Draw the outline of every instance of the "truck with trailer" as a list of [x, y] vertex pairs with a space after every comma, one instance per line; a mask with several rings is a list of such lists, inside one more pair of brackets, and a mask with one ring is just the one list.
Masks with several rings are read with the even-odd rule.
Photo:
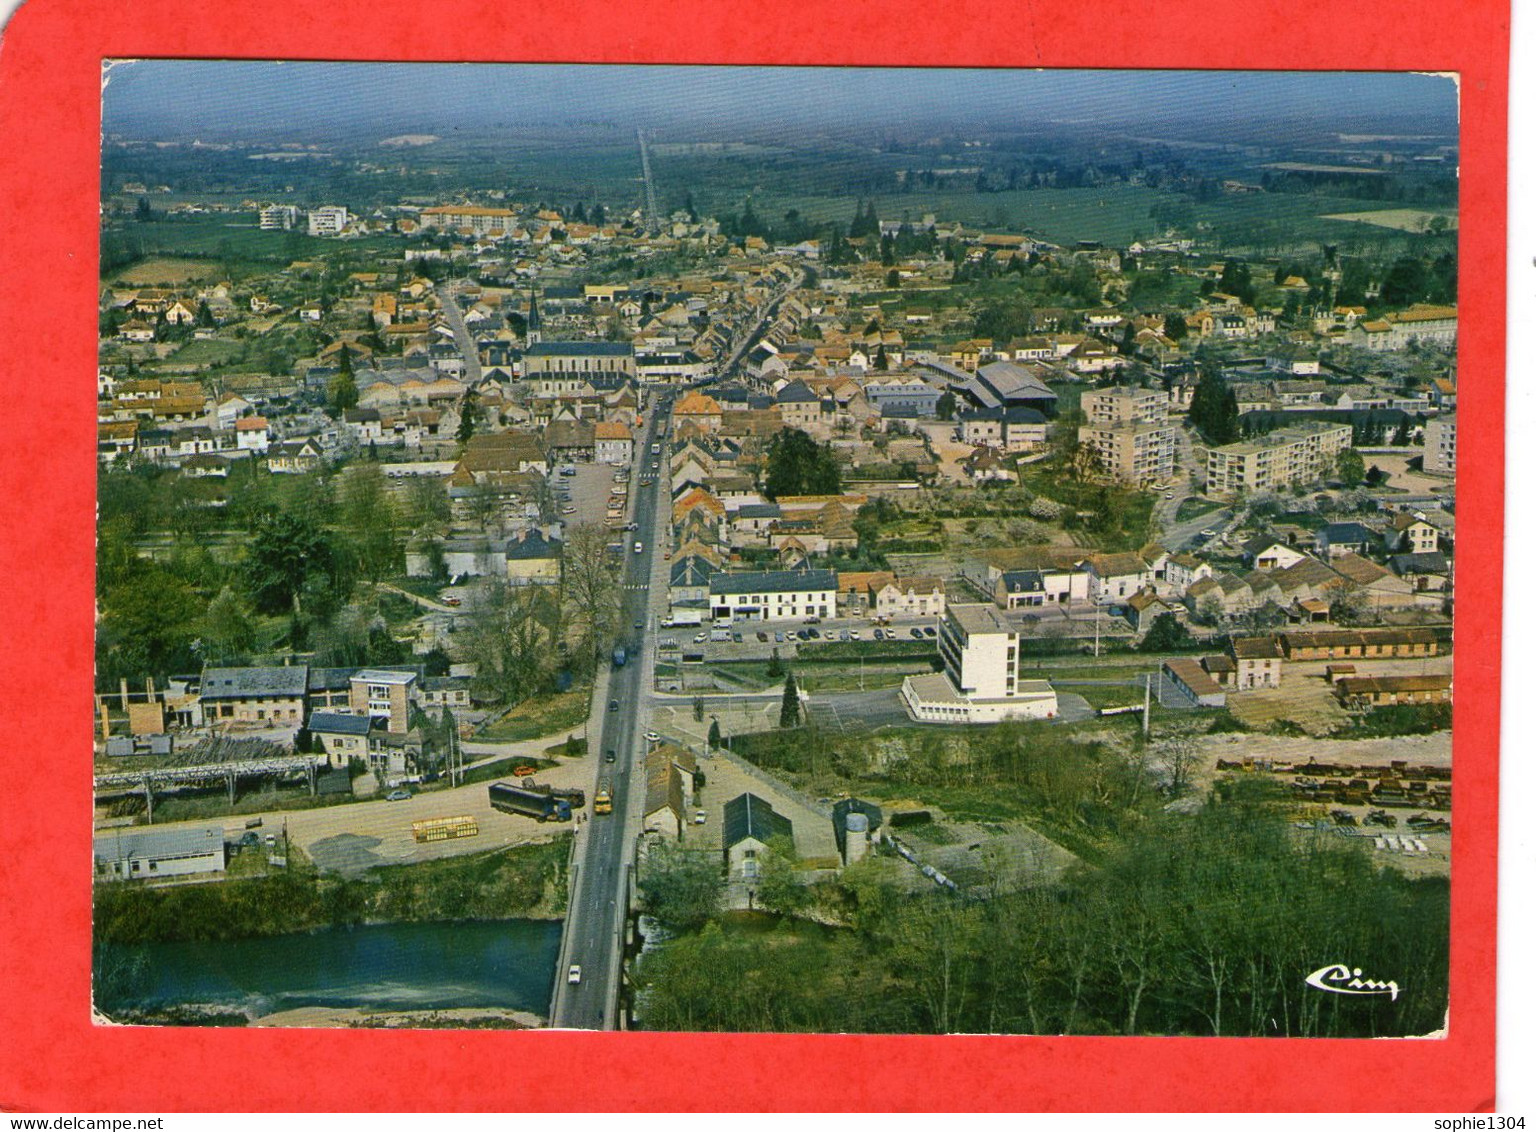
[[531, 817], [541, 821], [571, 821], [573, 809], [584, 805], [584, 797], [580, 791], [557, 790], [524, 781], [520, 783], [496, 782], [488, 788], [490, 804], [498, 811]]

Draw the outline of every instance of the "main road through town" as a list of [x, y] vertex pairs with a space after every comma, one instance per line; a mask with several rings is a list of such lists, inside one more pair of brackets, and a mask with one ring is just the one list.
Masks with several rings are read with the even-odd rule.
[[[578, 824], [574, 874], [551, 1013], [551, 1025], [559, 1028], [614, 1029], [635, 842], [641, 825], [645, 788], [644, 767], [654, 673], [654, 631], [666, 608], [666, 568], [663, 558], [670, 518], [666, 504], [667, 447], [659, 435], [668, 418], [668, 393], [654, 393], [648, 424], [637, 438], [633, 482], [635, 532], [622, 532], [624, 602], [621, 641], [631, 659], [626, 665], [600, 673], [594, 687], [588, 749], [595, 755], [596, 781], [610, 781], [614, 806], [610, 815], [590, 814]], [[571, 966], [581, 967], [580, 982], [567, 981]], [[614, 763], [604, 761], [609, 750], [615, 753]]]

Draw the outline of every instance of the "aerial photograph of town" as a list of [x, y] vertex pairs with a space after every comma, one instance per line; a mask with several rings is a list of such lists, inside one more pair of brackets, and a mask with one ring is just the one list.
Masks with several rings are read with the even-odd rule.
[[101, 156], [92, 963], [97, 1021], [146, 1025], [1365, 1038], [1442, 1033], [1448, 1005], [1457, 364], [1458, 105], [1455, 78], [1425, 74], [1069, 71], [131, 60], [104, 65]]

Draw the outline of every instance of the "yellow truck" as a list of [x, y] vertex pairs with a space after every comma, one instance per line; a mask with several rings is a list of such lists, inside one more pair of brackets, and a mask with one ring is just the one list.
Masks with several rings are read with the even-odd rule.
[[601, 779], [594, 794], [593, 811], [595, 815], [603, 815], [612, 813], [612, 794], [609, 779]]
[[413, 837], [417, 843], [426, 843], [476, 836], [479, 832], [477, 819], [472, 816], [457, 816], [419, 820], [412, 823]]

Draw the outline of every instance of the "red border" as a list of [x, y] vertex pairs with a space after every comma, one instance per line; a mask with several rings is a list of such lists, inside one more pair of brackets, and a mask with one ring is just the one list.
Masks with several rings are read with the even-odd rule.
[[[14, 17], [0, 48], [0, 277], [10, 329], [0, 397], [0, 561], [12, 601], [3, 606], [6, 776], [0, 792], [0, 1047], [0, 1109], [98, 1111], [570, 1108], [570, 1066], [600, 1066], [605, 1089], [575, 1102], [635, 1109], [1490, 1110], [1493, 1096], [1496, 833], [1503, 465], [1505, 175], [1508, 9], [1490, 0], [1358, 0], [1323, 3], [1112, 0], [1045, 7], [848, 0], [821, 6], [694, 0], [641, 9], [615, 1], [491, 5], [387, 0], [177, 6], [124, 4], [117, 0], [29, 0]], [[1462, 75], [1461, 422], [1467, 425], [1459, 506], [1457, 715], [1451, 1026], [1445, 1041], [1352, 1041], [604, 1035], [600, 1034], [165, 1030], [93, 1027], [89, 1021], [88, 775], [92, 646], [95, 326], [100, 59], [137, 56], [1041, 66], [1457, 71]]]

